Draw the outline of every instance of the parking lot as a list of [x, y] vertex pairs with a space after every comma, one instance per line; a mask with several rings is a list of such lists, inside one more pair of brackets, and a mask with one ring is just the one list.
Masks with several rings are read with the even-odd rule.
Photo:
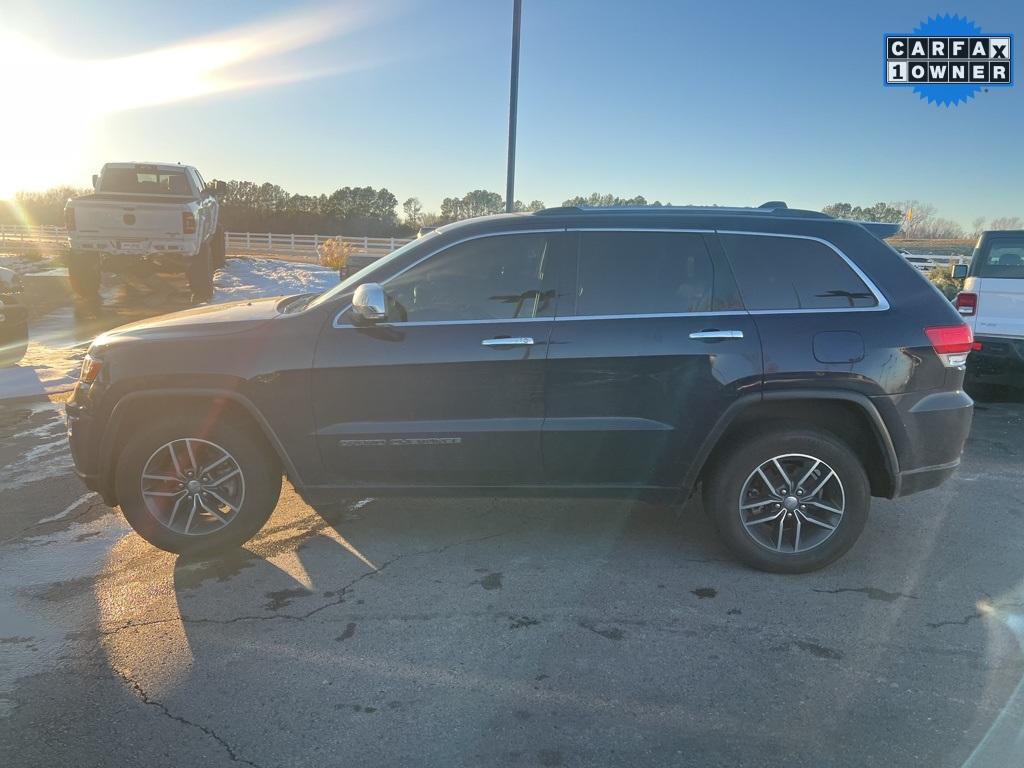
[[353, 498], [330, 508], [311, 509], [288, 486], [269, 525], [244, 551], [212, 561], [187, 561], [149, 547], [71, 475], [59, 394], [0, 402], [0, 764], [7, 765], [498, 765], [584, 766], [603, 765], [1004, 766], [1017, 763], [1024, 717], [1024, 583], [1021, 493], [1024, 489], [1024, 403], [980, 403], [963, 465], [955, 479], [936, 491], [896, 501], [876, 500], [865, 536], [844, 559], [824, 571], [800, 577], [773, 576], [743, 568], [721, 548], [696, 500], [682, 511], [635, 502], [599, 500], [419, 499]]

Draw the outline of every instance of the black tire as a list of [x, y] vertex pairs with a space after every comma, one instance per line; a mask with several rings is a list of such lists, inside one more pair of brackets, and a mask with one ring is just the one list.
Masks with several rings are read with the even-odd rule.
[[199, 253], [190, 260], [186, 268], [186, 273], [188, 278], [191, 295], [191, 303], [196, 304], [210, 301], [213, 296], [213, 272], [211, 266], [211, 250], [209, 242], [201, 244]]
[[[781, 426], [747, 433], [715, 452], [713, 471], [704, 486], [704, 505], [724, 542], [739, 559], [756, 569], [778, 573], [803, 573], [823, 568], [846, 553], [859, 538], [867, 521], [870, 504], [870, 484], [862, 463], [846, 444], [833, 434], [813, 427], [789, 427]], [[791, 472], [794, 486], [814, 460], [824, 465], [806, 484], [817, 483], [826, 475], [825, 468], [833, 470], [836, 479], [827, 479], [822, 493], [831, 494], [828, 506], [838, 507], [833, 498], [841, 498], [844, 505], [841, 516], [819, 510], [817, 504], [809, 501], [812, 489], [798, 489], [810, 506], [801, 506], [794, 487], [781, 494], [779, 488], [771, 489], [781, 503], [771, 502], [767, 486], [756, 472], [768, 462], [768, 481], [777, 482], [771, 459], [782, 456], [782, 469]], [[782, 537], [777, 539], [780, 523], [770, 521], [771, 516], [782, 514]], [[797, 552], [799, 531], [805, 533], [804, 548]], [[740, 510], [743, 501], [756, 507], [751, 511]], [[807, 516], [808, 508], [817, 523], [812, 525]], [[817, 537], [823, 537], [819, 543], [809, 546]], [[796, 504], [792, 511], [786, 511], [791, 503]], [[778, 551], [774, 548], [777, 540], [781, 545]]]
[[211, 239], [211, 262], [212, 270], [222, 269], [226, 263], [226, 238], [224, 230], [218, 226]]
[[71, 252], [67, 258], [70, 286], [75, 296], [88, 306], [98, 306], [101, 302], [99, 292], [101, 277], [101, 267], [99, 255], [76, 252]]
[[[145, 425], [127, 442], [119, 456], [116, 467], [115, 484], [118, 501], [125, 518], [138, 534], [160, 549], [179, 554], [203, 554], [235, 548], [246, 542], [261, 529], [276, 507], [282, 485], [282, 472], [277, 456], [256, 429], [222, 421], [210, 426], [210, 417], [179, 415]], [[185, 520], [181, 512], [176, 512], [178, 529], [174, 529], [158, 518], [157, 511], [150, 504], [163, 503], [163, 497], [143, 497], [143, 474], [148, 464], [153, 473], [151, 460], [158, 461], [166, 455], [166, 445], [187, 438], [193, 442], [198, 463], [202, 465], [204, 458], [203, 450], [212, 450], [209, 445], [227, 453], [240, 471], [242, 493], [236, 511], [218, 505], [227, 519], [226, 523], [200, 511], [200, 517], [208, 521], [205, 527], [196, 526], [190, 534], [180, 530]], [[148, 481], [150, 491], [167, 488], [169, 493], [177, 488], [171, 481], [165, 486]], [[178, 453], [183, 470], [188, 471], [188, 454], [179, 447]], [[209, 486], [229, 497], [232, 486], [222, 484]], [[193, 495], [185, 494], [183, 510], [188, 510]], [[208, 494], [203, 495], [214, 506]]]

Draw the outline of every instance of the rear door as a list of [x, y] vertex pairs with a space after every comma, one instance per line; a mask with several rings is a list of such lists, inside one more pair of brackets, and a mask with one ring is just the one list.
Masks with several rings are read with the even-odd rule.
[[540, 436], [544, 412], [545, 357], [556, 307], [555, 255], [567, 236], [561, 231], [487, 235], [460, 242], [413, 265], [383, 283], [390, 309], [389, 321], [368, 327], [355, 325], [346, 313], [323, 331], [316, 351], [313, 375], [313, 402], [320, 451], [332, 483], [341, 485], [434, 486], [479, 486], [541, 483]]
[[757, 391], [762, 377], [761, 352], [757, 328], [741, 305], [729, 270], [711, 232], [636, 230], [590, 230], [577, 233], [576, 252], [564, 286], [549, 346], [543, 449], [546, 481], [553, 485], [674, 487], [680, 485], [701, 444], [725, 409], [744, 391]]
[[1024, 234], [989, 233], [973, 258], [969, 278], [964, 290], [978, 294], [977, 309], [974, 324], [975, 334], [981, 336], [999, 336], [1024, 338]]

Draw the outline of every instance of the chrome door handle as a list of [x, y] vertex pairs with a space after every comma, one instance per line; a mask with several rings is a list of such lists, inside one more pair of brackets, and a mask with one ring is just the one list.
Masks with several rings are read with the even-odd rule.
[[689, 333], [689, 339], [710, 340], [733, 339], [743, 339], [744, 335], [742, 330], [706, 330], [702, 331]]
[[488, 347], [511, 346], [527, 346], [534, 345], [534, 339], [531, 337], [508, 337], [504, 338], [492, 338], [483, 340], [481, 344]]

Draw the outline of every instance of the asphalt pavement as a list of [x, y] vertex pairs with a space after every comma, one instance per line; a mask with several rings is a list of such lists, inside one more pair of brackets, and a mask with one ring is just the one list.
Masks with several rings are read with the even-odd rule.
[[64, 368], [73, 367], [86, 336], [139, 312], [168, 311], [160, 302], [141, 309], [120, 287], [103, 317], [74, 324], [60, 295], [45, 307], [30, 353], [55, 370], [48, 396], [0, 400], [0, 766], [554, 766], [1014, 766], [1024, 764], [1024, 402], [979, 402], [963, 465], [944, 487], [897, 501], [876, 500], [863, 538], [845, 558], [822, 572], [800, 576], [767, 575], [740, 566], [719, 544], [697, 500], [681, 511], [637, 502], [604, 500], [424, 499], [353, 498], [312, 510], [287, 485], [270, 523], [245, 549], [219, 558], [191, 561], [153, 549], [72, 475], [62, 414]]
[[306, 506], [289, 487], [265, 530], [242, 551], [216, 559], [191, 562], [149, 547], [70, 474], [58, 404], [39, 399], [0, 403], [0, 766], [155, 766], [634, 766], [1012, 766], [1024, 761], [1024, 656], [1019, 645], [1024, 626], [1024, 479], [1024, 403], [980, 404], [963, 466], [941, 489], [895, 501], [876, 500], [865, 535], [845, 558], [824, 571], [799, 577], [762, 574], [735, 563], [718, 543], [697, 502], [682, 510], [609, 500], [351, 499], [319, 511]]

